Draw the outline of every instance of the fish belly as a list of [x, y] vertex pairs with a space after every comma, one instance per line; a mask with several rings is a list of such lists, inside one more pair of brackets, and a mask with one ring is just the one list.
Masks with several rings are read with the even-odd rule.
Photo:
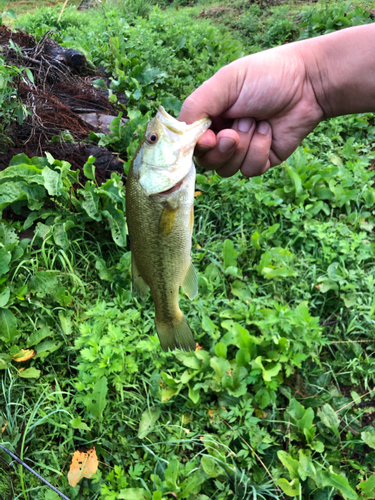
[[[167, 350], [176, 347], [180, 347], [189, 350], [195, 348], [195, 343], [190, 338], [188, 343], [175, 341], [172, 337], [172, 330], [179, 326], [185, 331], [186, 335], [192, 337], [191, 330], [180, 310], [178, 302], [179, 290], [188, 271], [191, 261], [192, 216], [194, 197], [195, 168], [193, 164], [191, 169], [181, 189], [168, 195], [158, 195], [146, 196], [131, 168], [128, 176], [126, 197], [127, 220], [130, 236], [132, 256], [139, 274], [146, 284], [150, 287], [155, 306], [155, 321], [163, 349]], [[163, 343], [161, 336], [168, 337]], [[183, 328], [180, 323], [187, 323]]]

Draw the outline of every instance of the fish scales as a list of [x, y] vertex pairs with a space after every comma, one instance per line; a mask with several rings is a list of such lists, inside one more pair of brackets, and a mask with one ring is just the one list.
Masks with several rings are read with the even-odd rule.
[[[127, 198], [132, 200], [127, 209], [128, 224], [137, 227], [142, 227], [142, 231], [135, 232], [131, 237], [131, 249], [135, 256], [138, 271], [151, 290], [157, 314], [168, 319], [175, 317], [178, 306], [178, 294], [190, 263], [191, 240], [190, 221], [189, 217], [194, 199], [194, 192], [187, 192], [182, 200], [173, 199], [173, 194], [169, 197], [154, 195], [149, 197], [145, 196], [141, 187], [131, 171], [128, 179], [129, 187]], [[174, 207], [173, 203], [178, 203], [172, 229], [168, 235], [160, 234], [159, 227], [163, 212], [170, 207]], [[195, 179], [195, 171], [191, 171], [190, 176]]]
[[[195, 350], [195, 341], [189, 325], [179, 307], [179, 289], [180, 285], [191, 299], [195, 297], [197, 285], [196, 277], [190, 258], [193, 223], [193, 214], [195, 171], [192, 156], [195, 143], [208, 127], [210, 122], [206, 119], [200, 120], [197, 124], [189, 125], [178, 122], [161, 108], [156, 116], [147, 127], [145, 136], [133, 160], [128, 176], [126, 190], [126, 212], [131, 244], [133, 281], [135, 289], [144, 296], [150, 287], [155, 307], [155, 324], [162, 348], [166, 351], [176, 348], [187, 350]], [[155, 143], [150, 140], [156, 138]]]

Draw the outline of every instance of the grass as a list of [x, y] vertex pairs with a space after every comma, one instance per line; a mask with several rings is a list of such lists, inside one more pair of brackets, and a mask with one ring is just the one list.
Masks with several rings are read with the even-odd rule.
[[[41, 0], [37, 2], [33, 0], [13, 0], [9, 2], [4, 1], [3, 10], [13, 9], [17, 16], [21, 16], [27, 13], [34, 13], [38, 9], [45, 7], [52, 7], [59, 6], [62, 8], [64, 2], [60, 0]], [[77, 6], [81, 3], [80, 0], [69, 0], [67, 5]]]
[[[8, 191], [36, 189], [33, 199], [15, 203], [19, 222], [0, 224], [1, 261], [0, 272], [0, 323], [10, 326], [10, 335], [0, 328], [0, 365], [1, 369], [0, 414], [1, 443], [18, 453], [70, 498], [164, 500], [171, 496], [187, 500], [296, 498], [316, 500], [337, 498], [365, 500], [373, 497], [375, 472], [374, 387], [375, 198], [373, 162], [374, 114], [362, 114], [336, 118], [320, 124], [288, 161], [259, 178], [245, 179], [238, 175], [226, 180], [211, 172], [198, 171], [192, 258], [199, 272], [199, 295], [192, 303], [181, 295], [181, 306], [194, 331], [199, 348], [195, 353], [161, 353], [153, 322], [154, 308], [150, 297], [143, 302], [132, 295], [129, 249], [124, 239], [119, 239], [106, 212], [121, 207], [121, 184], [98, 187], [93, 182], [69, 192], [75, 175], [58, 161], [34, 160], [33, 175], [22, 185], [15, 169], [6, 179]], [[231, 13], [214, 21], [195, 17], [203, 6], [157, 9], [137, 19], [137, 4], [123, 16], [112, 6], [87, 16], [71, 12], [54, 37], [60, 43], [84, 50], [95, 65], [104, 64], [113, 77], [113, 90], [127, 91], [129, 122], [108, 136], [91, 135], [92, 140], [120, 152], [127, 168], [145, 126], [160, 102], [176, 115], [184, 97], [222, 65], [248, 51], [260, 50], [306, 34], [314, 36], [340, 25], [368, 22], [368, 14], [359, 8], [353, 17], [350, 5], [332, 2], [311, 6], [290, 5], [290, 19], [279, 16], [288, 6], [272, 7], [259, 13], [255, 5], [235, 17]], [[67, 473], [74, 451], [94, 446], [100, 460], [99, 471], [73, 488], [68, 484]], [[29, 474], [16, 469], [7, 488], [7, 497], [35, 500], [57, 498]], [[43, 10], [19, 19], [19, 23], [39, 36], [56, 21], [57, 10]], [[18, 241], [19, 231], [31, 221], [38, 225], [36, 237], [29, 244]], [[36, 350], [36, 356], [20, 364], [13, 360], [22, 349]], [[39, 190], [61, 185], [61, 192], [49, 196]], [[18, 166], [26, 176], [28, 159], [23, 156]], [[0, 461], [0, 477], [11, 470]], [[0, 196], [5, 180], [0, 175]], [[259, 28], [252, 32], [250, 20]]]

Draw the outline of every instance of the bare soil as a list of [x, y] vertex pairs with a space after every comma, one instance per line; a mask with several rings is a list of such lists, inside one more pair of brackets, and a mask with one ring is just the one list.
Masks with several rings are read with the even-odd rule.
[[[87, 144], [80, 144], [89, 136], [91, 131], [100, 132], [99, 128], [85, 121], [84, 115], [96, 113], [98, 118], [97, 123], [104, 114], [114, 118], [122, 108], [116, 108], [108, 101], [108, 91], [99, 90], [93, 87], [91, 82], [99, 77], [108, 80], [103, 72], [79, 68], [81, 74], [77, 74], [77, 68], [68, 66], [59, 60], [49, 57], [46, 48], [50, 39], [48, 34], [37, 43], [33, 36], [24, 31], [13, 31], [3, 25], [0, 29], [0, 45], [7, 64], [28, 68], [33, 72], [34, 82], [28, 80], [15, 82], [19, 99], [26, 105], [29, 113], [21, 125], [15, 122], [7, 131], [11, 140], [0, 158], [0, 170], [7, 167], [11, 158], [22, 151], [30, 157], [41, 156], [48, 150], [55, 158], [68, 161], [73, 167], [82, 171], [82, 166], [90, 155], [100, 158], [96, 163], [99, 182], [105, 180], [113, 170], [123, 174], [122, 162], [107, 149]], [[77, 144], [53, 142], [50, 140], [65, 131], [69, 132]], [[10, 39], [22, 49], [22, 57], [9, 47]], [[126, 103], [124, 96], [119, 95], [119, 102]]]

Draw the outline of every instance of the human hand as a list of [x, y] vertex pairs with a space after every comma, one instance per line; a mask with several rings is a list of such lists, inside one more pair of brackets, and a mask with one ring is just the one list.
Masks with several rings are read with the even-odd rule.
[[279, 164], [292, 154], [299, 144], [316, 126], [323, 119], [324, 113], [317, 100], [306, 66], [306, 45], [310, 41], [305, 41], [282, 46], [242, 58], [222, 68], [210, 79], [205, 82], [186, 99], [182, 107], [179, 120], [191, 123], [203, 117], [211, 117], [213, 126], [200, 139], [195, 150], [195, 155], [200, 166], [210, 169], [214, 169], [223, 177], [233, 176], [240, 168], [243, 175], [250, 177], [263, 174], [271, 167]]

